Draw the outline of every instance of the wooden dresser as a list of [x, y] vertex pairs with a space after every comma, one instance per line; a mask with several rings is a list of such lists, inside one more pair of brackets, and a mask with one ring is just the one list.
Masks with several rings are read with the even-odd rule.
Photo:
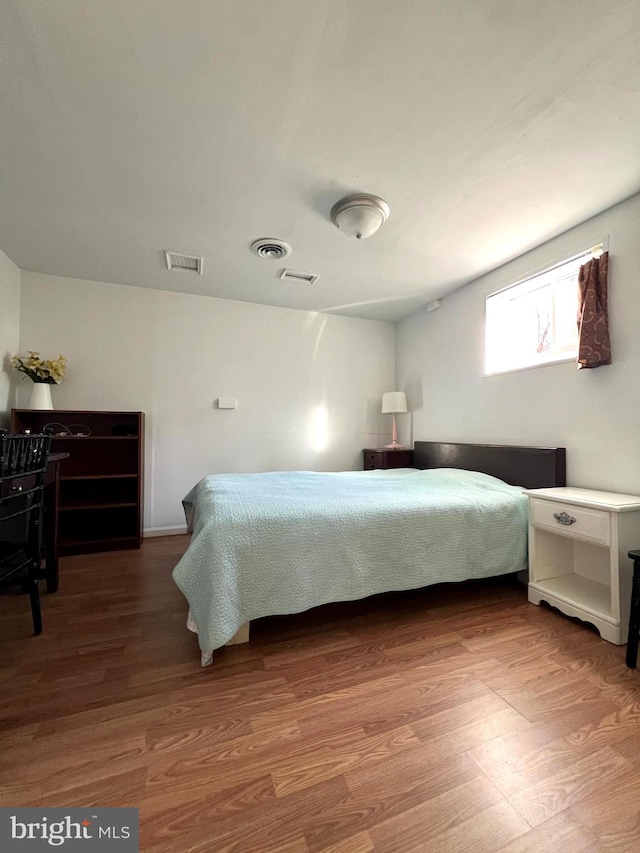
[[12, 433], [38, 432], [49, 426], [53, 431], [52, 452], [68, 453], [59, 481], [59, 509], [58, 554], [63, 555], [122, 549], [139, 548], [142, 540], [144, 447], [144, 412], [135, 412], [13, 409], [11, 413], [11, 429]]

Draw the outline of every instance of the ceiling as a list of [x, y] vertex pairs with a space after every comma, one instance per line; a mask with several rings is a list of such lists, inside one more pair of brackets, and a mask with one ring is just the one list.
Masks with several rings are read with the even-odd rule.
[[[395, 321], [640, 190], [640, 2], [632, 0], [398, 0], [3, 0], [0, 12], [0, 247], [20, 268], [58, 275]], [[391, 218], [373, 238], [357, 242], [338, 231], [328, 216], [334, 201], [359, 190], [381, 196], [391, 205]], [[255, 258], [248, 246], [258, 237], [281, 238], [294, 248], [285, 265], [321, 275], [314, 285], [279, 280], [283, 262]], [[163, 249], [204, 256], [204, 275], [166, 271]]]

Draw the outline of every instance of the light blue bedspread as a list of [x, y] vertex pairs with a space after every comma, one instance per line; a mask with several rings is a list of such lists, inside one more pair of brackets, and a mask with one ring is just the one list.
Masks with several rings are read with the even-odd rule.
[[324, 473], [310, 472], [284, 472], [206, 476], [183, 500], [192, 539], [189, 548], [172, 573], [175, 581], [188, 600], [203, 652], [223, 646], [245, 622], [269, 615], [296, 613], [329, 602], [359, 599], [380, 592], [421, 587], [440, 582], [486, 577], [522, 570], [527, 561], [527, 501], [520, 489], [481, 473], [447, 469], [426, 470], [402, 469], [390, 471]]

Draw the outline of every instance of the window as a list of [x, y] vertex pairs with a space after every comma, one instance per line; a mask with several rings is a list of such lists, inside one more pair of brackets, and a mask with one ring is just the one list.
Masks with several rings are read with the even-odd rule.
[[578, 344], [577, 325], [578, 295], [578, 277], [580, 266], [588, 260], [596, 250], [594, 249], [486, 297], [486, 333], [485, 374], [492, 374], [552, 363], [577, 357]]

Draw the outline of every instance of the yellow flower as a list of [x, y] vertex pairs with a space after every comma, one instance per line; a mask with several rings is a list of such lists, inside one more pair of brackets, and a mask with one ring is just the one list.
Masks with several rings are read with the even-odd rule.
[[42, 382], [50, 384], [56, 384], [62, 381], [65, 374], [67, 363], [66, 357], [60, 353], [57, 359], [42, 360], [38, 351], [28, 351], [28, 356], [25, 357], [18, 354], [12, 356], [11, 360], [13, 365], [18, 371], [22, 372], [34, 382]]

